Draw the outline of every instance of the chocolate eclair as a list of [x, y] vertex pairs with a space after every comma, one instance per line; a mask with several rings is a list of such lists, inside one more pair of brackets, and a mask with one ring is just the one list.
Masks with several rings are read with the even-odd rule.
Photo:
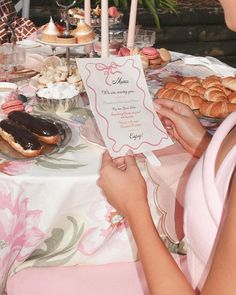
[[55, 144], [59, 143], [61, 139], [57, 126], [48, 120], [33, 116], [25, 112], [17, 111], [12, 111], [8, 116], [9, 119], [18, 124], [25, 127], [26, 128], [36, 135], [39, 140], [47, 144]]
[[27, 157], [33, 157], [37, 156], [41, 153], [42, 149], [42, 145], [34, 134], [24, 127], [19, 125], [8, 119], [7, 119], [0, 121], [0, 136], [11, 145], [12, 148], [19, 152], [23, 155]]

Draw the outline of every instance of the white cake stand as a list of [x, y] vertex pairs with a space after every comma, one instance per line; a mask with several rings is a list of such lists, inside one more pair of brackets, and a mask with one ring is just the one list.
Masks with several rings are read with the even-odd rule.
[[41, 40], [41, 36], [39, 35], [37, 39], [38, 42], [44, 45], [47, 45], [52, 47], [52, 51], [54, 52], [54, 49], [57, 47], [65, 48], [66, 50], [66, 62], [68, 70], [69, 71], [70, 62], [71, 52], [71, 48], [75, 48], [82, 47], [86, 46], [91, 45], [96, 42], [97, 42], [99, 38], [97, 36], [92, 40], [90, 42], [82, 43], [66, 44], [62, 43], [58, 43], [46, 42]]

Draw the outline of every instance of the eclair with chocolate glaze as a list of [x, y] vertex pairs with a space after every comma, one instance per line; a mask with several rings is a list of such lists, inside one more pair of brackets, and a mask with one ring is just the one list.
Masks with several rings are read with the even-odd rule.
[[12, 111], [8, 116], [8, 118], [17, 124], [23, 126], [37, 136], [38, 140], [43, 142], [47, 144], [57, 144], [60, 142], [61, 138], [57, 126], [48, 120], [37, 117], [35, 117], [25, 112], [17, 111]]
[[7, 119], [0, 121], [0, 136], [15, 150], [19, 152], [26, 157], [34, 157], [39, 156], [42, 150], [42, 145], [34, 134], [24, 127], [17, 124], [8, 119]]

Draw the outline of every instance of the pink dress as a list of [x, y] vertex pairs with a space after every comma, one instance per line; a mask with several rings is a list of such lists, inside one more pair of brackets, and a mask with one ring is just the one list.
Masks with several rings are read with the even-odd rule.
[[236, 145], [231, 149], [220, 166], [216, 176], [214, 170], [216, 158], [221, 144], [224, 139], [229, 132], [236, 124], [236, 111], [225, 119], [216, 132], [211, 141], [206, 152], [197, 163], [193, 170], [188, 182], [186, 190], [185, 199], [184, 227], [188, 248], [187, 263], [192, 285], [195, 288], [201, 289], [208, 274], [215, 246], [217, 242], [217, 233], [219, 228], [226, 204], [227, 191], [229, 182], [235, 168], [236, 158]]

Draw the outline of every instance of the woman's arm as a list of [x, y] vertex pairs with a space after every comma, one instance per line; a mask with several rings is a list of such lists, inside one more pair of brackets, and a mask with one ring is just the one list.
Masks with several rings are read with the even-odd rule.
[[[160, 238], [158, 233], [152, 220], [147, 200], [147, 193], [146, 184], [136, 164], [134, 156], [127, 156], [114, 162], [107, 151], [103, 156], [102, 165], [98, 185], [102, 188], [110, 203], [119, 212], [127, 218], [135, 239], [148, 283], [152, 295], [172, 295], [176, 293], [176, 290], [181, 290], [181, 295], [190, 295], [195, 294]], [[126, 168], [124, 171], [117, 168], [122, 164], [125, 164]]]
[[[98, 184], [102, 188], [110, 203], [114, 207], [127, 218], [138, 248], [140, 258], [142, 262], [148, 284], [152, 295], [172, 295], [178, 293], [182, 295], [191, 295], [196, 294], [189, 284], [161, 240], [153, 222], [147, 200], [147, 191], [145, 182], [136, 164], [134, 157], [130, 156], [114, 160], [105, 151], [103, 158]], [[236, 267], [236, 172], [234, 172], [229, 189], [229, 199], [228, 210], [218, 241], [209, 275], [201, 293], [203, 295], [234, 295], [236, 288], [236, 278], [235, 280]], [[216, 169], [217, 169], [230, 147], [236, 144], [236, 127], [231, 135], [231, 144], [225, 146], [224, 143], [218, 157], [219, 160]], [[119, 170], [118, 166], [127, 167], [123, 170]]]
[[195, 294], [188, 282], [172, 257], [166, 248], [166, 247], [160, 238], [152, 219], [147, 203], [145, 204], [138, 204], [141, 206], [134, 205], [132, 210], [126, 216], [130, 226], [138, 248], [138, 252], [142, 263], [149, 288], [150, 294], [155, 295], [170, 295], [177, 294], [177, 292], [182, 295], [190, 295]]

